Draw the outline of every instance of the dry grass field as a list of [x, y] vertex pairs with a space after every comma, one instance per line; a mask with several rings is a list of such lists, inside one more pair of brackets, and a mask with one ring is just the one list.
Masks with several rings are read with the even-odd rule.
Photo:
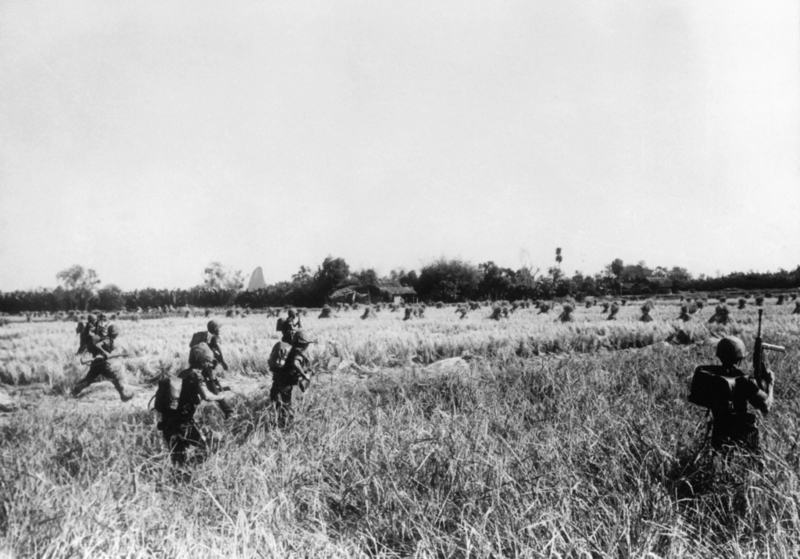
[[203, 404], [197, 416], [215, 435], [211, 457], [184, 473], [171, 467], [148, 404], [159, 376], [185, 368], [189, 338], [208, 321], [202, 317], [122, 321], [120, 343], [128, 355], [121, 363], [135, 399], [123, 404], [109, 382], [95, 384], [75, 399], [68, 390], [86, 371], [74, 354], [79, 342], [72, 322], [16, 322], [0, 327], [0, 383], [19, 408], [0, 416], [0, 557], [731, 557], [800, 555], [800, 383], [800, 318], [788, 308], [767, 303], [763, 339], [787, 347], [787, 354], [769, 356], [777, 375], [776, 403], [770, 416], [760, 422], [765, 451], [762, 468], [742, 460], [726, 461], [700, 449], [706, 423], [704, 411], [686, 402], [687, 381], [696, 364], [714, 362], [714, 339], [727, 333], [739, 335], [751, 348], [756, 328], [756, 307], [731, 308], [732, 325], [707, 324], [714, 309], [706, 307], [683, 324], [678, 303], [657, 301], [649, 322], [641, 322], [641, 305], [622, 306], [614, 322], [598, 306], [574, 308], [571, 323], [556, 322], [559, 306], [547, 314], [523, 308], [498, 321], [488, 319], [490, 308], [472, 311], [462, 321], [453, 307], [427, 308], [425, 318], [402, 321], [403, 313], [384, 309], [364, 321], [359, 311], [342, 312], [327, 320], [310, 311], [302, 323], [320, 341], [310, 350], [316, 373], [310, 390], [297, 396], [295, 423], [286, 430], [276, 429], [268, 400], [267, 354], [277, 338], [274, 319], [261, 315], [227, 318], [222, 314], [224, 349], [232, 369], [221, 377], [232, 389], [238, 415], [227, 423], [214, 405]]

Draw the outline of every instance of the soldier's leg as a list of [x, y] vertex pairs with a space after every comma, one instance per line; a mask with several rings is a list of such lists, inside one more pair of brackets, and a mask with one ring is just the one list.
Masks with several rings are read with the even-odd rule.
[[102, 376], [110, 381], [119, 394], [122, 401], [125, 402], [131, 400], [134, 395], [126, 391], [125, 388], [120, 379], [121, 374], [118, 368], [113, 366], [107, 361], [104, 360], [99, 362], [102, 364], [101, 372]]
[[274, 402], [277, 418], [278, 428], [284, 428], [287, 423], [287, 419], [291, 419], [291, 410], [292, 388], [291, 384], [275, 381], [273, 383], [270, 394], [270, 398]]
[[72, 390], [72, 395], [76, 397], [86, 388], [95, 381], [99, 375], [97, 368], [95, 367], [94, 362], [85, 376], [85, 377], [76, 383]]
[[183, 465], [186, 461], [186, 451], [188, 446], [181, 430], [178, 426], [164, 425], [162, 433], [170, 454], [171, 462], [176, 465]]

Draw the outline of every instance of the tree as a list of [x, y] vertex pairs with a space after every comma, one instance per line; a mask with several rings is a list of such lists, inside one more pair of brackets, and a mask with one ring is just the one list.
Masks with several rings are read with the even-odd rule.
[[506, 299], [510, 297], [510, 292], [514, 284], [515, 276], [514, 271], [508, 268], [502, 268], [496, 265], [492, 260], [485, 263], [479, 264], [478, 269], [481, 271], [482, 277], [478, 285], [479, 297], [494, 300]]
[[212, 262], [204, 271], [204, 279], [203, 286], [207, 289], [230, 291], [237, 291], [243, 288], [244, 284], [244, 280], [242, 272], [238, 270], [233, 270], [228, 267], [224, 266], [219, 262]]
[[100, 281], [94, 269], [85, 269], [81, 266], [76, 264], [56, 274], [56, 278], [63, 283], [66, 290], [71, 293], [69, 298], [76, 307], [87, 308], [95, 290]]
[[617, 258], [613, 260], [611, 264], [609, 264], [606, 268], [607, 273], [619, 279], [625, 267], [624, 263], [622, 259]]
[[458, 260], [449, 260], [441, 259], [422, 268], [416, 289], [422, 300], [449, 302], [463, 301], [472, 297], [476, 293], [480, 278], [480, 272], [474, 265]]
[[373, 285], [378, 282], [378, 278], [377, 274], [374, 269], [364, 269], [366, 270], [361, 270], [352, 274], [352, 278], [357, 285]]
[[98, 305], [101, 310], [108, 311], [115, 311], [124, 307], [126, 299], [121, 289], [117, 286], [113, 284], [107, 284], [98, 292]]

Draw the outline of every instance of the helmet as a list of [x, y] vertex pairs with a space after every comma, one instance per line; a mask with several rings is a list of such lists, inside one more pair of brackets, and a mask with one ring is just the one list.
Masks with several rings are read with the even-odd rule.
[[119, 334], [119, 328], [116, 324], [112, 324], [108, 326], [107, 334], [108, 336], [113, 338], [118, 336]]
[[103, 313], [99, 313], [97, 316], [97, 320], [100, 321], [106, 321], [107, 319], [106, 315]]
[[90, 314], [87, 315], [87, 323], [90, 324], [94, 324], [96, 321], [96, 319], [95, 315], [90, 313]]
[[202, 368], [209, 364], [216, 365], [214, 356], [210, 348], [205, 344], [198, 344], [192, 348], [190, 352], [189, 363], [191, 367], [198, 368]]
[[739, 338], [735, 336], [726, 336], [718, 342], [716, 350], [716, 355], [724, 364], [731, 363], [736, 363], [745, 357], [746, 349], [743, 341]]
[[294, 308], [290, 309], [287, 312], [289, 318], [295, 318], [297, 314], [297, 312]]
[[207, 330], [213, 334], [218, 334], [219, 330], [221, 326], [218, 322], [214, 320], [210, 320], [207, 325]]
[[315, 343], [315, 340], [306, 335], [306, 333], [302, 330], [297, 330], [294, 334], [292, 338], [292, 345], [299, 345], [303, 344], [306, 345], [311, 343]]

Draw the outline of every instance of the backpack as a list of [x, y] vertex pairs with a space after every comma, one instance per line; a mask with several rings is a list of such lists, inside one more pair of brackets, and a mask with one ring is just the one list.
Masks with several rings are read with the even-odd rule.
[[287, 358], [292, 348], [291, 345], [282, 341], [278, 341], [273, 347], [268, 360], [268, 366], [270, 371], [274, 373], [282, 370], [286, 363]]
[[277, 321], [276, 330], [277, 332], [281, 332], [283, 331], [284, 319], [282, 318], [278, 318]]
[[206, 342], [202, 342], [190, 347], [189, 361], [190, 367], [202, 367], [201, 363], [203, 363], [207, 360], [215, 360], [214, 353]]
[[158, 382], [157, 389], [154, 398], [154, 410], [162, 414], [172, 411], [177, 411], [179, 405], [179, 401], [181, 393], [183, 380], [178, 377], [163, 377]]
[[713, 411], [731, 411], [733, 407], [736, 378], [724, 376], [716, 373], [712, 367], [698, 367], [693, 373], [688, 401], [696, 405], [707, 408]]
[[194, 334], [193, 335], [189, 345], [190, 348], [194, 347], [199, 344], [204, 343], [209, 343], [209, 331], [201, 331]]

